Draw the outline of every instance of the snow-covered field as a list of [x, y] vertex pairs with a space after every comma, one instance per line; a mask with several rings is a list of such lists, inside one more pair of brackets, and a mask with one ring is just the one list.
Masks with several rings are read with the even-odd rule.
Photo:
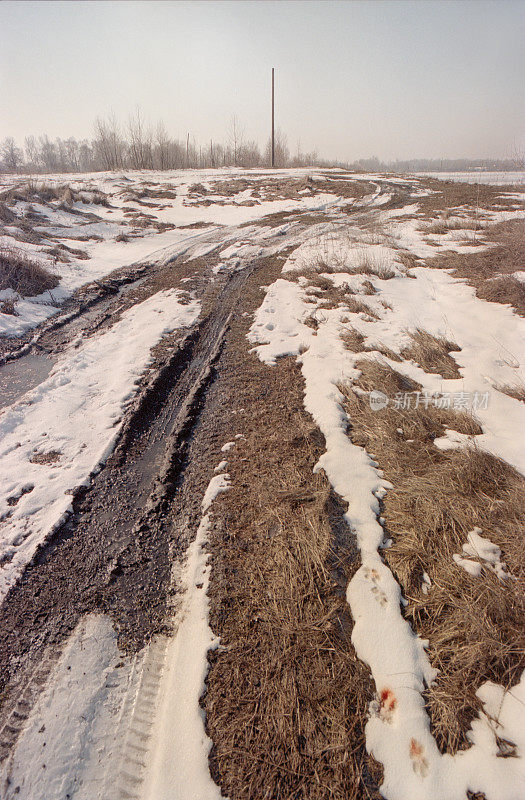
[[432, 177], [442, 180], [449, 180], [470, 183], [480, 183], [501, 186], [519, 184], [525, 183], [525, 172], [521, 171], [509, 172], [500, 172], [481, 171], [477, 172], [429, 172], [415, 173], [418, 175]]
[[[525, 460], [520, 434], [525, 428], [525, 404], [502, 388], [525, 385], [525, 320], [509, 305], [482, 300], [469, 282], [425, 262], [444, 251], [468, 255], [495, 246], [467, 228], [428, 234], [429, 221], [417, 201], [428, 194], [423, 179], [348, 175], [349, 184], [365, 177], [373, 192], [337, 194], [341, 173], [312, 170], [229, 171], [46, 176], [46, 184], [72, 191], [70, 199], [30, 200], [14, 194], [9, 207], [18, 218], [32, 219], [34, 238], [14, 220], [3, 223], [0, 246], [15, 246], [37, 258], [60, 279], [58, 287], [37, 297], [19, 298], [11, 288], [1, 291], [0, 300], [15, 300], [16, 315], [0, 313], [0, 333], [16, 337], [52, 316], [79, 287], [132, 264], [166, 264], [176, 257], [188, 260], [215, 253], [210, 283], [242, 271], [260, 257], [281, 253], [282, 271], [262, 290], [245, 345], [270, 369], [285, 355], [295, 358], [304, 379], [304, 406], [325, 438], [326, 448], [317, 465], [347, 506], [345, 520], [356, 539], [362, 563], [345, 591], [353, 622], [352, 642], [358, 658], [368, 667], [379, 698], [388, 690], [396, 699], [390, 706], [371, 704], [366, 730], [367, 748], [385, 768], [381, 792], [387, 800], [466, 800], [468, 791], [484, 793], [487, 800], [518, 800], [525, 797], [524, 679], [509, 690], [488, 680], [475, 687], [481, 706], [468, 734], [469, 749], [442, 755], [431, 730], [424, 694], [438, 674], [428, 659], [427, 646], [401, 612], [407, 600], [383, 553], [390, 543], [383, 528], [382, 500], [392, 487], [380, 469], [381, 456], [351, 442], [341, 386], [352, 387], [360, 377], [359, 360], [377, 360], [421, 385], [421, 393], [378, 398], [383, 406], [411, 408], [423, 403], [474, 413], [482, 432], [469, 437], [451, 429], [433, 442], [434, 449], [474, 448], [497, 457], [525, 475]], [[222, 796], [207, 767], [211, 747], [199, 702], [205, 686], [208, 651], [221, 645], [209, 625], [207, 592], [212, 576], [206, 548], [217, 496], [231, 487], [226, 460], [220, 462], [202, 498], [200, 522], [182, 567], [174, 565], [173, 584], [181, 598], [173, 607], [173, 637], [158, 636], [135, 657], [120, 654], [108, 616], [85, 616], [71, 636], [1, 771], [4, 799], [107, 800], [124, 796], [147, 800], [205, 800]], [[200, 298], [182, 286], [158, 290], [126, 310], [113, 324], [88, 338], [68, 342], [48, 377], [0, 414], [0, 599], [4, 598], [44, 540], [72, 513], [72, 491], [101, 469], [114, 447], [141, 377], [151, 362], [151, 350], [168, 333], [195, 325], [201, 311]], [[475, 527], [454, 562], [477, 580], [489, 567], [503, 581], [512, 580], [487, 532]], [[449, 378], [427, 370], [405, 353], [418, 329], [457, 346], [451, 353], [459, 377]], [[523, 182], [524, 174], [442, 174], [434, 177], [505, 184]], [[522, 196], [504, 197], [505, 211], [485, 210], [488, 220], [517, 220], [524, 215]], [[454, 208], [446, 220], [473, 222], [473, 208]], [[358, 332], [363, 345], [357, 353], [345, 346], [344, 336]], [[64, 251], [65, 261], [47, 251], [65, 244], [86, 254]], [[515, 757], [501, 758], [500, 740], [513, 743]], [[390, 202], [408, 181], [412, 185], [403, 203]], [[226, 459], [239, 442], [232, 440], [221, 447]], [[6, 190], [19, 182], [11, 177], [2, 181]], [[267, 215], [283, 215], [270, 224]]]

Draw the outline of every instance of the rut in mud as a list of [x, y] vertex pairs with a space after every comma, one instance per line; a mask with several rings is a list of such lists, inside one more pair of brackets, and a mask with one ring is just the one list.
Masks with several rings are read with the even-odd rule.
[[[168, 336], [157, 355], [160, 364], [153, 370], [134, 404], [115, 451], [87, 491], [82, 489], [76, 495], [74, 516], [41, 547], [0, 610], [0, 664], [2, 707], [0, 714], [0, 759], [10, 748], [63, 643], [82, 615], [94, 611], [109, 612], [118, 628], [121, 646], [131, 653], [139, 650], [155, 631], [160, 631], [165, 623], [168, 586], [174, 553], [169, 546], [174, 513], [170, 503], [184, 468], [186, 448], [208, 384], [213, 377], [213, 364], [219, 354], [229, 318], [253, 266], [237, 273], [218, 291], [210, 310], [189, 333]], [[175, 552], [182, 556], [188, 543], [184, 535], [176, 543]]]

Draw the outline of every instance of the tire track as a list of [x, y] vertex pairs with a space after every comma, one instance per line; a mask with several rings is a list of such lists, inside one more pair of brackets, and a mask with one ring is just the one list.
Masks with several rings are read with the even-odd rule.
[[99, 611], [111, 614], [119, 634], [119, 645], [132, 654], [140, 651], [153, 634], [163, 631], [173, 558], [185, 553], [188, 531], [183, 531], [170, 552], [170, 537], [173, 515], [170, 505], [185, 466], [188, 441], [205, 400], [206, 391], [213, 374], [213, 364], [220, 353], [223, 339], [244, 283], [255, 265], [250, 265], [243, 271], [234, 274], [218, 295], [209, 314], [179, 341], [173, 343], [162, 367], [151, 377], [133, 406], [115, 452], [87, 489], [76, 492], [73, 517], [41, 546], [0, 609], [0, 760], [9, 753], [65, 642], [82, 615]]

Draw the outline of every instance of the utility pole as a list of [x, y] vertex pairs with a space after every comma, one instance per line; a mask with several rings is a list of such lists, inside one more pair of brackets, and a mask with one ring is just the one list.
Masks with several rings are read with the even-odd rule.
[[189, 131], [187, 135], [186, 154], [186, 160], [187, 168], [189, 168], [189, 135], [190, 137]]
[[274, 167], [275, 165], [275, 132], [274, 123], [275, 119], [274, 110], [274, 95], [275, 97], [274, 88], [274, 68], [272, 68], [272, 145], [271, 166]]

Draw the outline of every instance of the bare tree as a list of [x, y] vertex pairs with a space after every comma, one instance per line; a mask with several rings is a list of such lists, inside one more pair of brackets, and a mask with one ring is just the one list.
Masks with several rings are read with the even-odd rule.
[[154, 165], [160, 169], [165, 170], [169, 168], [170, 146], [170, 141], [163, 122], [159, 120], [155, 133], [154, 156]]
[[46, 172], [56, 172], [58, 169], [59, 162], [56, 144], [54, 142], [50, 141], [47, 135], [39, 136], [39, 160], [42, 164]]
[[241, 143], [238, 150], [238, 162], [240, 166], [249, 168], [259, 166], [261, 162], [261, 156], [259, 148], [256, 142], [252, 141]]
[[134, 114], [129, 117], [128, 125], [130, 162], [133, 169], [145, 169], [152, 168], [152, 164], [153, 136], [150, 130], [146, 130], [139, 108], [137, 108]]
[[14, 172], [16, 172], [21, 164], [22, 164], [23, 156], [22, 150], [18, 147], [12, 137], [8, 137], [3, 140], [0, 152], [1, 152], [2, 160], [7, 170]]
[[26, 137], [24, 142], [25, 158], [28, 166], [36, 168], [38, 165], [38, 146], [35, 137], [31, 135]]
[[97, 117], [94, 127], [95, 131], [95, 137], [93, 145], [96, 154], [102, 162], [102, 168], [108, 170], [113, 170], [122, 168], [123, 164], [123, 151], [124, 147], [122, 138], [120, 134], [119, 125], [113, 112], [106, 120]]
[[[286, 136], [280, 129], [277, 129], [275, 133], [275, 167], [284, 167], [288, 165], [289, 161], [289, 153]], [[266, 144], [264, 161], [271, 165], [272, 157], [272, 141], [270, 136]]]
[[243, 141], [244, 131], [235, 113], [231, 118], [228, 133], [228, 139], [232, 152], [233, 160], [233, 164], [237, 166], [238, 153]]

